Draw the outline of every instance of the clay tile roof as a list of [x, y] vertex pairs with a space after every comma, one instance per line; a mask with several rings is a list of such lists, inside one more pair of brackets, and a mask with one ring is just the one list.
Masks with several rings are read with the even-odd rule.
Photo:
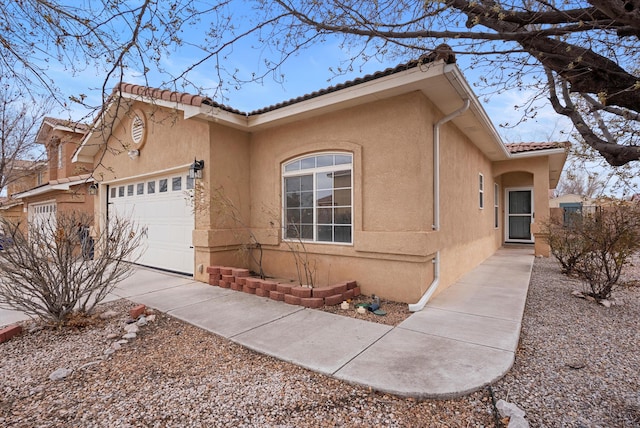
[[510, 153], [521, 153], [538, 151], [542, 150], [562, 148], [566, 149], [570, 146], [570, 142], [532, 142], [530, 143], [509, 143], [505, 144]]
[[219, 103], [208, 97], [142, 86], [122, 82], [113, 92], [121, 92], [190, 105], [198, 107], [206, 105], [218, 108], [233, 113], [249, 116], [265, 113], [334, 92], [414, 68], [443, 58], [448, 63], [454, 63], [455, 59], [448, 46], [442, 44], [432, 52], [412, 61], [339, 84], [322, 89], [266, 107], [246, 113]]
[[166, 101], [179, 103], [199, 107], [203, 105], [207, 105], [219, 108], [226, 111], [239, 114], [246, 115], [246, 114], [240, 111], [218, 103], [207, 97], [182, 92], [172, 91], [164, 89], [147, 87], [123, 82], [113, 90], [116, 92], [122, 92]]

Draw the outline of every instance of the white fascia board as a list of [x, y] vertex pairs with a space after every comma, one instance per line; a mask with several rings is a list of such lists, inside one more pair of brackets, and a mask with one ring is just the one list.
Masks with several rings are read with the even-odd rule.
[[330, 110], [334, 110], [338, 107], [343, 108], [350, 105], [357, 105], [368, 101], [386, 98], [390, 92], [406, 92], [420, 89], [419, 83], [431, 77], [443, 74], [444, 62], [431, 63], [428, 67], [416, 67], [352, 86], [299, 102], [258, 115], [250, 116], [248, 122], [249, 128], [257, 128], [265, 126], [297, 116]]
[[557, 155], [562, 154], [566, 154], [565, 148], [554, 148], [552, 149], [541, 149], [533, 151], [516, 153], [510, 153], [510, 157], [515, 159], [522, 158], [526, 158], [546, 156]]
[[57, 191], [61, 190], [65, 191], [70, 189], [73, 185], [74, 186], [86, 183], [93, 182], [94, 180], [92, 177], [87, 179], [78, 180], [71, 182], [55, 184], [49, 184], [30, 190], [12, 195], [12, 197], [17, 198], [25, 198], [43, 194], [53, 191]]

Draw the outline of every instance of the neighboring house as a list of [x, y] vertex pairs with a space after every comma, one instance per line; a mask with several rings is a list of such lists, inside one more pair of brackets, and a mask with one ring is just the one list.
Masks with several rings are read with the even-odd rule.
[[[11, 171], [11, 179], [8, 183], [5, 190], [7, 195], [13, 195], [38, 186], [48, 181], [48, 167], [46, 161], [15, 160], [9, 168]], [[0, 216], [15, 222], [20, 222], [26, 218], [23, 212], [23, 203], [21, 199], [8, 196], [0, 199]], [[24, 230], [26, 231], [26, 225]]]
[[[549, 216], [548, 191], [556, 186], [566, 158], [565, 143], [504, 145], [497, 132], [457, 66], [440, 60], [432, 62], [415, 61], [246, 114], [200, 96], [121, 83], [73, 158], [75, 162], [93, 162], [99, 182], [99, 201], [95, 212], [130, 216], [141, 224], [149, 245], [141, 264], [191, 274], [198, 280], [207, 282], [207, 265], [239, 266], [238, 246], [247, 240], [246, 226], [262, 245], [264, 273], [274, 277], [297, 279], [295, 263], [286, 240], [295, 244], [300, 233], [309, 257], [315, 264], [317, 286], [355, 279], [364, 293], [398, 301], [423, 304], [434, 291], [444, 289], [495, 252], [506, 242], [531, 244], [536, 254], [548, 255], [548, 245], [537, 237], [539, 221]], [[229, 218], [216, 196], [221, 193], [233, 204], [235, 221]], [[203, 161], [202, 179], [187, 178], [194, 159]]]
[[36, 142], [45, 146], [47, 157], [46, 168], [35, 169], [32, 174], [25, 177], [8, 188], [9, 199], [13, 206], [12, 211], [2, 214], [8, 217], [20, 218], [27, 227], [32, 227], [40, 222], [52, 220], [59, 211], [71, 210], [93, 215], [94, 209], [93, 201], [95, 196], [89, 195], [89, 188], [93, 182], [91, 175], [93, 163], [71, 163], [72, 157], [82, 139], [89, 129], [86, 125], [48, 117], [43, 120], [36, 137]]
[[566, 225], [570, 224], [572, 215], [580, 215], [591, 214], [595, 213], [599, 203], [597, 199], [591, 198], [584, 196], [573, 194], [568, 194], [550, 199], [549, 204], [552, 213], [557, 210], [559, 216], [562, 216], [564, 224]]

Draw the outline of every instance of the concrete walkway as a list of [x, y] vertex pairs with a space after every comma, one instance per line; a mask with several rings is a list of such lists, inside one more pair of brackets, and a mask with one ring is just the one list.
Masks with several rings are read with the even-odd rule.
[[[139, 268], [135, 274], [117, 286], [109, 300], [124, 298], [154, 308], [252, 349], [333, 377], [388, 393], [419, 398], [447, 398], [472, 392], [501, 378], [513, 366], [533, 261], [532, 249], [500, 249], [497, 253], [435, 298], [422, 311], [413, 314], [396, 328], [274, 301], [269, 299], [204, 284], [185, 277]], [[0, 325], [6, 324], [5, 317], [16, 315], [0, 312]]]

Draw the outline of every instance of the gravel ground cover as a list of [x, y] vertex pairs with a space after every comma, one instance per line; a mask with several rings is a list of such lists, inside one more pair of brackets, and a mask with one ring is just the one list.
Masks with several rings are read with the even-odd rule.
[[[562, 276], [554, 260], [536, 259], [522, 329], [521, 342], [513, 369], [492, 387], [458, 399], [418, 401], [379, 393], [345, 383], [245, 349], [231, 342], [160, 313], [153, 322], [140, 328], [137, 337], [109, 356], [104, 353], [122, 333], [132, 303], [122, 300], [100, 306], [102, 311], [114, 311], [115, 315], [105, 320], [97, 318], [88, 327], [56, 331], [26, 323], [27, 333], [0, 345], [0, 427], [224, 427], [349, 427], [372, 426], [412, 427], [499, 427], [492, 403], [492, 396], [512, 402], [523, 409], [532, 427], [640, 427], [640, 357], [638, 353], [638, 321], [640, 317], [640, 286], [623, 286], [615, 295], [617, 304], [609, 308], [572, 296], [571, 291], [581, 288], [580, 282]], [[72, 369], [71, 373], [62, 380], [50, 380], [50, 374], [60, 368]], [[627, 281], [638, 281], [636, 267], [627, 271]], [[392, 305], [387, 304], [382, 307], [394, 318]]]

